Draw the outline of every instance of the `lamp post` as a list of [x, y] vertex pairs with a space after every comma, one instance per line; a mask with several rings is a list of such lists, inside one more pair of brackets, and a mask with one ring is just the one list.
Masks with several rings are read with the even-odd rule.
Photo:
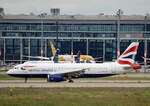
[[71, 41], [71, 53], [73, 56], [73, 29], [72, 31], [73, 27], [73, 25], [72, 23], [70, 30], [71, 32], [72, 30], [71, 36], [72, 40]]
[[[43, 21], [44, 15], [42, 14], [40, 15], [41, 21], [41, 57], [45, 56], [42, 54], [44, 54], [43, 47], [43, 23], [44, 25]], [[41, 58], [41, 60], [42, 60], [42, 59]]]
[[117, 46], [117, 60], [120, 56], [120, 20], [121, 16], [123, 13], [124, 12], [120, 9], [118, 10], [116, 16], [117, 14], [117, 34], [116, 38]]
[[[145, 40], [145, 46], [144, 50], [145, 48], [144, 53], [144, 67], [145, 67], [144, 71], [146, 72], [147, 59], [147, 37]], [[147, 29], [147, 23], [148, 15], [146, 13], [146, 16], [144, 18], [144, 24], [145, 22], [144, 31], [146, 35]]]
[[58, 20], [56, 20], [56, 44], [57, 42], [56, 47], [58, 50]]

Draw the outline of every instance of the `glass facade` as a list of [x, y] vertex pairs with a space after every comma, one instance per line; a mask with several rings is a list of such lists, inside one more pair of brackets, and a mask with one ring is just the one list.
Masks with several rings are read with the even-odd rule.
[[98, 58], [97, 61], [102, 61], [103, 59], [103, 42], [104, 44], [103, 40], [89, 40], [89, 45], [88, 49], [89, 47], [88, 53], [89, 51], [89, 55], [93, 56], [94, 58]]
[[150, 24], [147, 24], [146, 27], [146, 31], [150, 31]]
[[[19, 31], [17, 30], [22, 31], [42, 31], [42, 28], [44, 32], [49, 31], [57, 31], [57, 30], [61, 32], [70, 31], [97, 31], [102, 32], [106, 31], [111, 32], [116, 32], [117, 30], [117, 24], [110, 24], [95, 25], [89, 24], [85, 25], [83, 24], [75, 25], [77, 24], [71, 25], [60, 25], [62, 24], [56, 25], [51, 24], [47, 25], [43, 24], [45, 25], [39, 24], [24, 24], [18, 23], [20, 24], [0, 24], [1, 30], [10, 31]], [[144, 31], [144, 24], [121, 24], [120, 27], [120, 31], [123, 32], [137, 32]], [[149, 31], [150, 31], [150, 24], [147, 24], [147, 26], [146, 30]], [[58, 30], [57, 28], [58, 26]]]
[[144, 38], [150, 38], [150, 33], [146, 33], [145, 35], [144, 33]]
[[145, 60], [141, 57], [144, 56], [145, 43], [144, 40], [139, 40], [140, 44], [139, 45], [138, 51], [136, 57], [136, 61], [143, 62]]
[[107, 25], [87, 25], [89, 24], [85, 25], [80, 24], [70, 25], [71, 24], [65, 25], [58, 25], [48, 24], [50, 25], [44, 24], [24, 24], [18, 23], [20, 24], [0, 24], [1, 30], [8, 30], [6, 31], [13, 30], [18, 30], [23, 31], [28, 30], [37, 31], [41, 31], [43, 28], [43, 31], [57, 31], [57, 26], [58, 28], [58, 30], [61, 31], [116, 31], [116, 25], [111, 25], [113, 24]]
[[116, 41], [114, 40], [106, 40], [105, 47], [106, 51], [105, 49], [105, 60], [108, 61], [113, 61], [113, 59], [116, 59], [116, 53], [117, 55], [116, 50]]
[[30, 55], [33, 56], [40, 56], [41, 54], [41, 40], [33, 39], [31, 39], [31, 44], [30, 51], [31, 51]]
[[[0, 59], [4, 59], [4, 53], [5, 55], [5, 60], [20, 60], [21, 58], [24, 60], [28, 60], [28, 58], [26, 57], [21, 57], [21, 55], [24, 56], [40, 56], [41, 54], [41, 37], [43, 33], [44, 41], [43, 39], [44, 56], [50, 57], [52, 54], [50, 45], [49, 41], [53, 41], [54, 45], [57, 46], [57, 44], [60, 50], [60, 54], [70, 54], [71, 52], [72, 47], [73, 45], [73, 50], [75, 55], [79, 51], [84, 55], [90, 55], [94, 57], [95, 58], [100, 58], [99, 62], [103, 60], [108, 61], [112, 61], [112, 60], [117, 58], [117, 44], [116, 39], [118, 31], [117, 30], [117, 20], [115, 20], [111, 23], [107, 23], [107, 20], [98, 23], [94, 23], [91, 19], [90, 22], [89, 22], [74, 20], [73, 19], [74, 23], [70, 22], [58, 22], [56, 25], [56, 20], [52, 20], [55, 22], [38, 21], [34, 22], [34, 18], [31, 23], [29, 22], [24, 21], [23, 23], [16, 22], [1, 22], [0, 25], [0, 34], [2, 35], [0, 39], [0, 48], [1, 52]], [[150, 38], [150, 24], [145, 24], [145, 22], [138, 24], [137, 20], [137, 24], [130, 20], [129, 23], [122, 22], [120, 25], [120, 33], [131, 34], [142, 33], [143, 38], [147, 39]], [[134, 41], [134, 40], [127, 39], [129, 40], [121, 40], [120, 45], [121, 54], [127, 47], [130, 43]], [[137, 60], [142, 61], [141, 56], [143, 55], [144, 51], [144, 40], [141, 40], [141, 41], [137, 58]], [[148, 54], [150, 50], [150, 41], [148, 41]], [[55, 39], [58, 37], [58, 41]], [[149, 53], [148, 56], [150, 57]]]
[[147, 45], [147, 57], [150, 58], [150, 40], [148, 40]]
[[2, 60], [4, 56], [4, 40], [2, 39], [0, 39], [0, 60]]
[[23, 39], [22, 44], [23, 42], [23, 56], [23, 60], [29, 60], [27, 59], [29, 58], [25, 57], [24, 56], [28, 56], [29, 54], [29, 48], [28, 50], [29, 46], [29, 40], [27, 39]]
[[5, 50], [6, 53], [5, 54], [6, 58], [4, 59], [9, 60], [20, 60], [20, 40], [16, 39], [7, 39], [5, 40], [6, 46], [6, 52]]
[[144, 25], [131, 25], [133, 24], [128, 25], [122, 24], [124, 25], [120, 25], [120, 31], [123, 32], [140, 32], [144, 31]]

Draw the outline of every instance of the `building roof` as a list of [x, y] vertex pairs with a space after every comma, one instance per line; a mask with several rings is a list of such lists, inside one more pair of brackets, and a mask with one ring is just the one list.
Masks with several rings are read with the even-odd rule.
[[[96, 15], [61, 15], [57, 16], [49, 15], [38, 15], [30, 14], [32, 15], [21, 14], [15, 15], [7, 14], [1, 17], [4, 19], [42, 19], [40, 18], [45, 19], [56, 19], [54, 20], [59, 19], [63, 19], [67, 20], [65, 19], [72, 20], [117, 20], [118, 17], [115, 15], [106, 15], [102, 14]], [[145, 16], [143, 15], [121, 15], [120, 19], [123, 20], [144, 20], [145, 18]], [[148, 14], [147, 16], [147, 20], [150, 20], [150, 16]]]

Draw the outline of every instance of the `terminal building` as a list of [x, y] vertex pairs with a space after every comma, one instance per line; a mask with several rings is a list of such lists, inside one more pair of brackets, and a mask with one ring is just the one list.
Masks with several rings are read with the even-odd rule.
[[99, 61], [114, 61], [117, 57], [117, 47], [119, 44], [121, 54], [131, 42], [139, 40], [140, 44], [136, 58], [137, 61], [143, 61], [142, 57], [145, 49], [147, 53], [147, 57], [150, 57], [150, 18], [149, 14], [143, 15], [123, 15], [119, 14], [115, 15], [106, 15], [102, 14], [94, 15], [61, 15], [59, 9], [55, 11], [51, 10], [52, 13], [49, 15], [45, 13], [39, 15], [29, 14], [31, 15], [19, 14], [17, 15], [5, 14], [3, 8], [0, 8], [0, 60], [2, 60], [6, 63], [14, 62], [15, 63], [20, 63], [29, 60], [33, 60], [23, 56], [41, 56], [41, 45], [44, 49], [44, 57], [51, 57], [52, 55], [50, 44], [49, 42], [52, 41], [56, 47], [60, 49], [60, 54], [71, 54], [72, 49], [75, 55], [79, 51], [84, 55], [90, 55], [95, 58], [99, 58]]

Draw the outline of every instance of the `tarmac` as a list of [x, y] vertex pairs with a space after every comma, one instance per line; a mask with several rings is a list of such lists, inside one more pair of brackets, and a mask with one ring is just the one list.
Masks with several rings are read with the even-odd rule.
[[[59, 82], [48, 82], [45, 80], [33, 80], [29, 79], [26, 84], [25, 82], [24, 84], [24, 80], [0, 80], [0, 88], [4, 88], [9, 87], [11, 88], [18, 87], [24, 88], [29, 87], [38, 87], [43, 88], [52, 87], [50, 88], [58, 87], [62, 88], [63, 87], [76, 87], [74, 88], [81, 87], [141, 87], [139, 88], [144, 87], [150, 87], [150, 80], [102, 80], [98, 79], [100, 80], [93, 79], [87, 80], [89, 79], [76, 79], [75, 78], [74, 83], [68, 83], [67, 81]], [[114, 77], [126, 77], [124, 76], [129, 77], [150, 77], [150, 73], [129, 73], [129, 74], [113, 76]], [[0, 72], [0, 74], [7, 74], [4, 72]]]
[[61, 87], [59, 88], [68, 87], [74, 88], [83, 87], [141, 87], [139, 88], [146, 87], [150, 87], [150, 80], [74, 80], [74, 83], [68, 83], [67, 81], [63, 82], [48, 82], [45, 80], [28, 80], [27, 83], [24, 83], [24, 80], [0, 80], [0, 88], [7, 88], [5, 87], [13, 88], [18, 87], [22, 88], [33, 87], [48, 88]]

